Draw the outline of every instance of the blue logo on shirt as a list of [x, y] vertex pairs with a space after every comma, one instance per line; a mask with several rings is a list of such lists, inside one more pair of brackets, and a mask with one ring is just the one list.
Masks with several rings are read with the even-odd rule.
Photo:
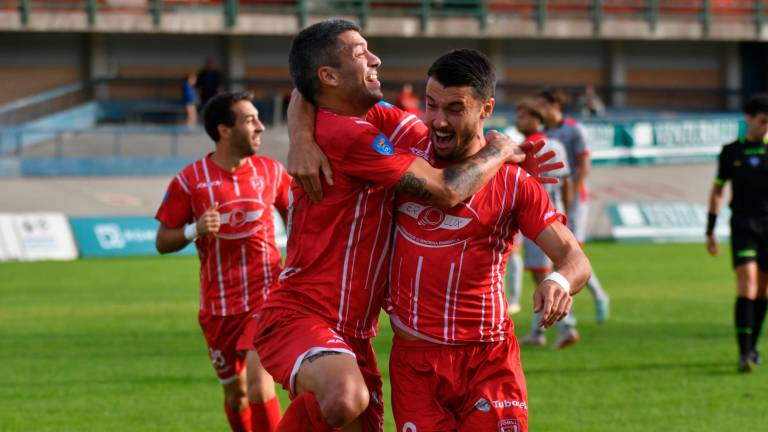
[[372, 148], [377, 152], [383, 155], [389, 156], [394, 154], [394, 150], [392, 146], [384, 134], [378, 134], [374, 139], [372, 144]]
[[393, 108], [393, 105], [385, 101], [381, 101], [377, 104], [386, 108]]
[[750, 165], [753, 167], [757, 167], [760, 163], [760, 158], [756, 156], [752, 156], [749, 160]]

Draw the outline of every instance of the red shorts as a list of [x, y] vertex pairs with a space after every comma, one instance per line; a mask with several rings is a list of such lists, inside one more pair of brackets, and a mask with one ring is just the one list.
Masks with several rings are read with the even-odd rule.
[[519, 349], [516, 338], [510, 336], [506, 341], [491, 343], [481, 343], [458, 346], [445, 346], [422, 341], [411, 341], [395, 337], [390, 357], [390, 375], [392, 391], [392, 405], [397, 431], [411, 432], [434, 431], [475, 431], [524, 432], [528, 430], [528, 414], [526, 385], [520, 362]]
[[216, 316], [200, 310], [198, 317], [199, 322], [208, 346], [209, 357], [221, 383], [226, 384], [233, 382], [237, 379], [245, 365], [245, 351], [252, 349], [254, 325], [251, 312], [229, 316]]
[[375, 355], [370, 339], [360, 339], [340, 335], [325, 321], [317, 317], [286, 309], [271, 308], [262, 311], [256, 322], [254, 345], [258, 347], [258, 353], [262, 364], [268, 373], [288, 391], [293, 399], [296, 395], [294, 384], [296, 376], [304, 359], [319, 352], [334, 351], [354, 356], [370, 393], [370, 404], [360, 417], [364, 431], [383, 432], [384, 413], [382, 382]]

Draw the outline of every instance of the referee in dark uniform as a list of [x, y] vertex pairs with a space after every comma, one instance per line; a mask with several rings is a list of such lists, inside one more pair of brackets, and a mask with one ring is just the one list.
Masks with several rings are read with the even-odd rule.
[[733, 266], [737, 275], [737, 297], [735, 307], [735, 324], [740, 356], [738, 369], [742, 372], [750, 372], [761, 360], [756, 347], [766, 312], [766, 299], [768, 292], [768, 155], [766, 151], [768, 147], [768, 94], [755, 94], [743, 105], [747, 127], [746, 135], [729, 144], [723, 146], [719, 159], [718, 172], [710, 194], [708, 219], [706, 231], [708, 252], [715, 257], [719, 252], [714, 233], [716, 218], [722, 202], [724, 184], [730, 180], [732, 184], [731, 217], [731, 242]]

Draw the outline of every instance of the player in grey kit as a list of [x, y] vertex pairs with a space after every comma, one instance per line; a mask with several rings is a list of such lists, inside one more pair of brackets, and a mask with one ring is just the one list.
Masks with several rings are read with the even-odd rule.
[[[586, 228], [588, 208], [586, 181], [591, 166], [590, 159], [590, 154], [586, 139], [586, 133], [582, 125], [575, 120], [564, 116], [562, 112], [562, 106], [568, 99], [562, 90], [548, 89], [539, 92], [538, 96], [542, 104], [546, 125], [545, 133], [548, 137], [558, 140], [565, 146], [572, 177], [574, 194], [568, 213], [568, 225], [579, 242], [583, 244], [586, 238]], [[594, 272], [587, 283], [587, 287], [594, 297], [597, 323], [601, 323], [609, 318], [609, 297], [603, 289], [599, 280]]]

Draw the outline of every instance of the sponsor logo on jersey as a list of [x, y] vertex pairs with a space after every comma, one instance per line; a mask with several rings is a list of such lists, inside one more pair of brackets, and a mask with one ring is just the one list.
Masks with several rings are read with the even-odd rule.
[[378, 153], [387, 156], [394, 155], [394, 151], [393, 147], [389, 141], [384, 134], [378, 134], [374, 139], [372, 144], [372, 148]]
[[257, 234], [259, 230], [263, 229], [263, 225], [261, 220], [265, 210], [263, 202], [259, 199], [245, 198], [225, 202], [219, 206], [221, 229], [218, 235], [221, 239], [231, 240], [242, 239]]
[[488, 400], [482, 397], [475, 402], [474, 407], [479, 411], [484, 412], [488, 412], [491, 410], [491, 406]]
[[196, 185], [196, 189], [201, 189], [211, 187], [218, 187], [222, 185], [222, 181], [218, 180], [212, 180], [214, 181], [206, 182], [201, 182]]
[[386, 108], [393, 108], [393, 105], [385, 101], [381, 101], [377, 104]]
[[402, 432], [417, 432], [417, 429], [414, 423], [410, 422], [407, 422], [403, 424], [401, 431]]
[[465, 227], [470, 223], [472, 219], [446, 214], [444, 210], [432, 207], [425, 206], [414, 202], [404, 202], [398, 209], [399, 212], [416, 219], [418, 226], [425, 230], [431, 231], [439, 229], [443, 229], [456, 231]]
[[526, 402], [519, 401], [515, 400], [496, 400], [492, 402], [493, 407], [502, 409], [506, 408], [510, 408], [514, 407], [519, 408], [526, 410], [528, 409]]
[[519, 423], [517, 419], [504, 419], [499, 422], [499, 432], [520, 432], [521, 428]]

